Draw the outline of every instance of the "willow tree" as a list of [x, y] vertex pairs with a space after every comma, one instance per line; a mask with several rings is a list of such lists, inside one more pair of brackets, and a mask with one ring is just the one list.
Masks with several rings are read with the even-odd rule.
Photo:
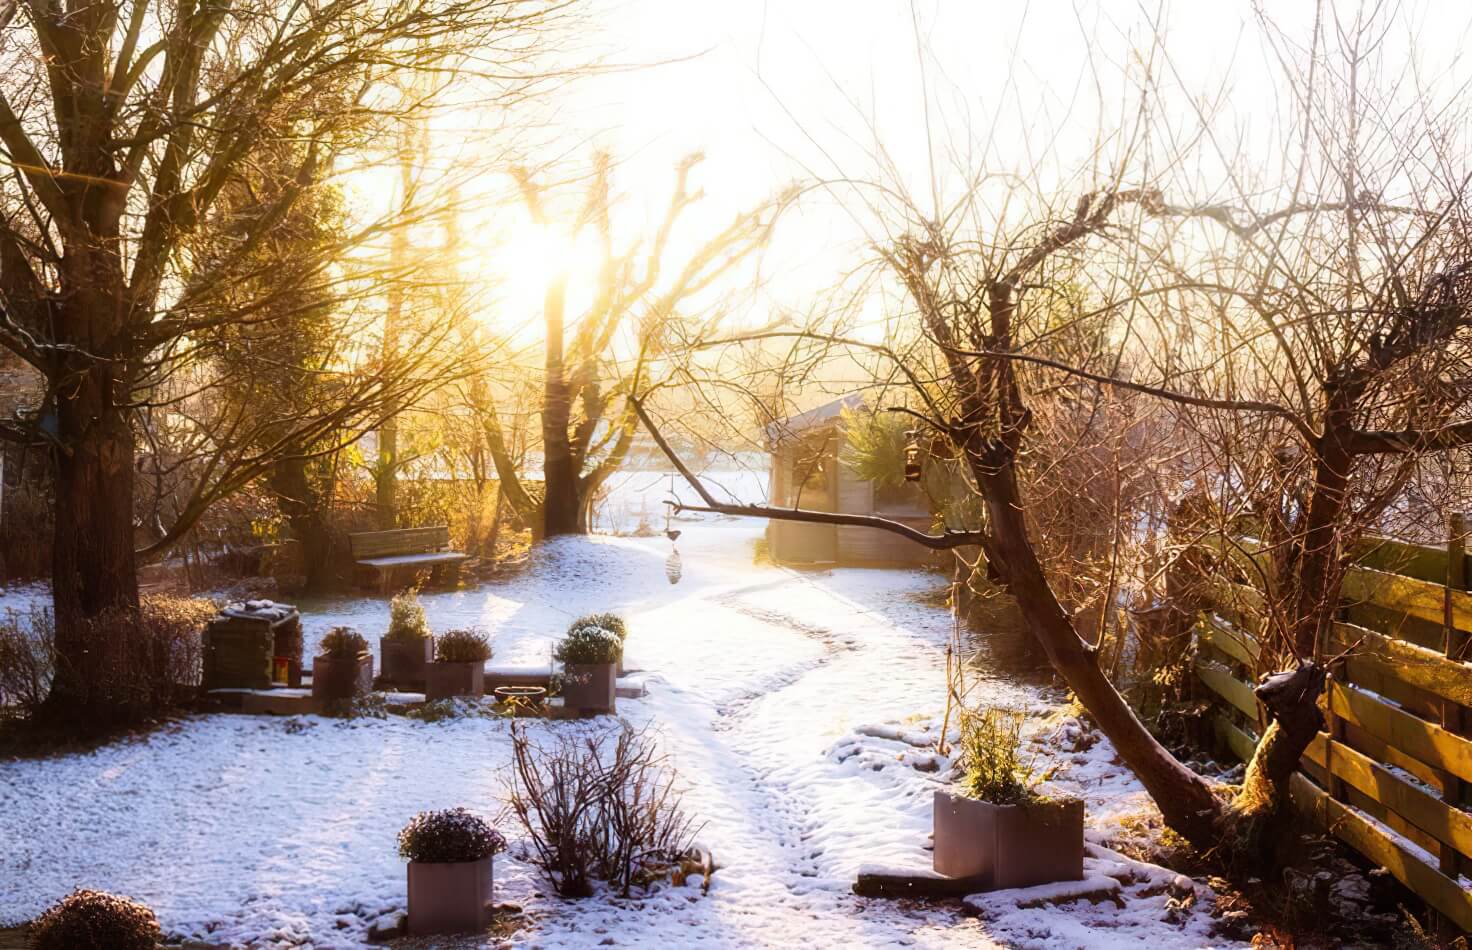
[[[525, 523], [540, 526], [545, 537], [589, 531], [592, 505], [600, 488], [625, 460], [638, 424], [629, 396], [650, 386], [654, 364], [663, 356], [675, 323], [710, 305], [713, 288], [766, 245], [783, 201], [781, 197], [737, 214], [730, 223], [682, 254], [671, 248], [671, 235], [704, 192], [690, 189], [690, 175], [703, 157], [694, 153], [677, 164], [673, 191], [654, 234], [625, 248], [617, 246], [612, 218], [611, 163], [608, 155], [598, 155], [584, 200], [566, 232], [571, 239], [590, 228], [599, 242], [600, 262], [589, 307], [569, 319], [566, 309], [568, 274], [557, 273], [546, 288], [543, 312], [545, 327], [541, 425], [544, 491], [538, 499], [522, 483], [499, 418], [491, 406], [484, 416], [486, 434], [504, 496]], [[534, 222], [545, 229], [557, 226], [546, 191], [527, 171], [517, 173], [522, 192]]]
[[[514, 78], [567, 4], [521, 0], [345, 0], [285, 5], [256, 0], [230, 0], [204, 5], [172, 0], [19, 3], [0, 1], [0, 141], [8, 170], [0, 197], [0, 343], [31, 366], [40, 381], [34, 407], [0, 426], [5, 439], [49, 448], [54, 465], [56, 507], [53, 582], [59, 658], [52, 708], [86, 706], [84, 625], [108, 611], [137, 609], [134, 493], [142, 407], [177, 403], [199, 379], [174, 372], [178, 360], [217, 327], [269, 320], [270, 308], [216, 290], [219, 282], [251, 273], [246, 261], [302, 192], [343, 154], [371, 144], [383, 115], [403, 105], [381, 95], [387, 76], [442, 65], [457, 51], [473, 52], [486, 74]], [[253, 216], [217, 214], [224, 193], [285, 142], [297, 157], [290, 186]], [[219, 439], [199, 471], [207, 485], [159, 540], [164, 545], [181, 534], [210, 501], [268, 459], [234, 450]], [[393, 399], [412, 374], [381, 367], [345, 383], [335, 398], [360, 402]], [[322, 270], [300, 267], [269, 288], [278, 297], [294, 293], [293, 279], [321, 280]], [[190, 266], [199, 245], [218, 253], [207, 268]]]
[[[1363, 533], [1376, 524], [1411, 478], [1472, 444], [1467, 395], [1472, 391], [1472, 170], [1454, 145], [1466, 102], [1438, 102], [1407, 78], [1377, 84], [1387, 19], [1339, 23], [1327, 13], [1308, 44], [1269, 39], [1305, 53], [1281, 57], [1293, 93], [1285, 127], [1293, 144], [1280, 185], [1226, 152], [1209, 157], [1229, 183], [1204, 202], [1179, 197], [1190, 185], [1152, 174], [1141, 130], [1100, 140], [1126, 143], [1116, 155], [1094, 156], [1082, 185], [1050, 191], [1009, 184], [1004, 200], [986, 202], [970, 189], [957, 205], [929, 215], [910, 202], [901, 221], [891, 215], [874, 264], [903, 291], [909, 335], [921, 345], [876, 344], [819, 325], [775, 332], [891, 365], [883, 375], [908, 383], [909, 401], [899, 408], [958, 459], [985, 515], [975, 527], [933, 535], [878, 518], [718, 502], [670, 449], [647, 406], [639, 413], [703, 500], [691, 509], [803, 521], [872, 526], [942, 551], [978, 546], [1055, 668], [1153, 798], [1168, 824], [1203, 849], [1258, 864], [1293, 839], [1287, 789], [1304, 751], [1323, 725], [1319, 704], [1342, 579]], [[1177, 417], [1188, 463], [1178, 468], [1183, 491], [1206, 497], [1223, 518], [1251, 516], [1268, 557], [1245, 559], [1268, 596], [1263, 654], [1274, 662], [1256, 689], [1270, 720], [1240, 786], [1221, 786], [1182, 763], [1147, 730], [1111, 679], [1093, 639], [1059, 594], [1063, 567], [1044, 565], [1026, 467], [1040, 431], [1040, 404], [1069, 382], [1151, 398]], [[1086, 277], [1078, 319], [1109, 315], [1114, 352], [1077, 365], [1050, 356], [1045, 327], [1056, 291]], [[991, 169], [967, 169], [970, 182], [992, 180]]]

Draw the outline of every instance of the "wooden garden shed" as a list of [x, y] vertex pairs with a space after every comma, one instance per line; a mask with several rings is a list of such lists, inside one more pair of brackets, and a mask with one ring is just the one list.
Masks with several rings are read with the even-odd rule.
[[[907, 483], [892, 489], [861, 478], [844, 461], [846, 440], [844, 411], [863, 409], [862, 397], [851, 395], [768, 425], [765, 436], [770, 457], [769, 498], [774, 506], [881, 516], [929, 532], [933, 521], [926, 498], [916, 484]], [[772, 559], [785, 563], [869, 566], [904, 566], [933, 564], [934, 552], [897, 534], [869, 527], [838, 526], [770, 520], [766, 531]]]

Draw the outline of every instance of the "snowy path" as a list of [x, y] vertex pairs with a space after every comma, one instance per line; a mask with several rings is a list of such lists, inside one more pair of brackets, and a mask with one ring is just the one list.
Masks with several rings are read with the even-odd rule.
[[[1035, 946], [1202, 946], [1205, 921], [1199, 912], [1184, 927], [1163, 921], [1164, 897], [1145, 896], [1125, 914], [1085, 903], [979, 920], [946, 908], [857, 899], [849, 890], [861, 863], [926, 865], [931, 793], [941, 777], [911, 766], [934, 764], [924, 745], [941, 701], [948, 613], [919, 599], [939, 581], [921, 572], [842, 570], [810, 575], [750, 562], [759, 523], [709, 522], [688, 526], [681, 542], [686, 574], [678, 586], [664, 580], [664, 539], [568, 539], [547, 546], [530, 572], [504, 583], [424, 599], [435, 630], [479, 623], [495, 632], [498, 663], [541, 663], [569, 618], [594, 609], [618, 609], [630, 619], [629, 665], [648, 668], [649, 697], [619, 704], [625, 718], [657, 728], [689, 788], [686, 807], [707, 823], [700, 836], [721, 867], [706, 898], [695, 888], [665, 888], [644, 900], [559, 902], [530, 867], [510, 855], [497, 859], [498, 897], [525, 906], [529, 923], [513, 940], [529, 946]], [[394, 835], [409, 815], [424, 808], [464, 805], [495, 816], [510, 748], [504, 723], [478, 719], [427, 725], [397, 718], [346, 723], [309, 717], [286, 720], [215, 716], [197, 718], [144, 740], [54, 760], [0, 764], [0, 925], [32, 916], [74, 886], [102, 887], [147, 899], [175, 935], [243, 946], [357, 947], [373, 919], [403, 905], [403, 865], [394, 853]], [[386, 622], [386, 603], [357, 598], [307, 605], [309, 643], [334, 624], [352, 623], [374, 638]], [[1138, 787], [1097, 755], [1079, 757], [1079, 776], [1094, 787], [1089, 808], [1139, 800]], [[1032, 691], [994, 681], [986, 686], [1000, 702], [1038, 706]], [[597, 729], [598, 724], [538, 723], [538, 730]]]

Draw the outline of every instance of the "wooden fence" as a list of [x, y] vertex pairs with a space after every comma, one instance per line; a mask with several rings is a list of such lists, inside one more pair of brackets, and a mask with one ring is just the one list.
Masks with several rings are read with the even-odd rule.
[[[1458, 929], [1472, 933], [1472, 735], [1472, 664], [1467, 663], [1472, 613], [1464, 519], [1454, 518], [1446, 548], [1376, 539], [1366, 543], [1347, 579], [1327, 655], [1349, 652], [1331, 668], [1326, 694], [1326, 727], [1306, 753], [1293, 785], [1294, 804], [1323, 828], [1386, 869]], [[1256, 680], [1264, 600], [1251, 586], [1215, 580], [1212, 605], [1199, 622], [1196, 670], [1201, 682], [1221, 700], [1213, 720], [1218, 739], [1246, 762], [1267, 723], [1251, 685]], [[1234, 541], [1220, 548], [1250, 561], [1260, 556], [1249, 543]]]

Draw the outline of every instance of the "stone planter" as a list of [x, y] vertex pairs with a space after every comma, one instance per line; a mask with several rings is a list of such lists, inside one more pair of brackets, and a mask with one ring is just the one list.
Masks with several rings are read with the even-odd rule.
[[426, 667], [433, 659], [433, 639], [426, 637], [409, 640], [397, 640], [380, 637], [380, 651], [382, 662], [381, 676], [386, 685], [422, 691], [425, 687]]
[[428, 701], [464, 696], [479, 697], [484, 694], [484, 661], [450, 663], [444, 662], [429, 662], [425, 668], [425, 693]]
[[979, 889], [990, 890], [1031, 886], [1061, 880], [1082, 879], [1084, 804], [1078, 799], [1047, 800], [1026, 805], [998, 805], [939, 790], [934, 794], [934, 871], [948, 877], [977, 879]]
[[314, 657], [312, 672], [312, 695], [315, 700], [328, 701], [349, 699], [372, 690], [373, 672], [373, 659], [371, 653], [363, 652], [355, 659], [336, 658], [324, 655]]
[[441, 863], [409, 862], [407, 873], [408, 903], [408, 930], [411, 935], [482, 932], [490, 925], [493, 896], [493, 858], [487, 857], [475, 862]]
[[596, 712], [614, 712], [616, 699], [616, 663], [592, 664], [577, 664], [569, 663], [564, 665], [562, 691], [565, 708]]

